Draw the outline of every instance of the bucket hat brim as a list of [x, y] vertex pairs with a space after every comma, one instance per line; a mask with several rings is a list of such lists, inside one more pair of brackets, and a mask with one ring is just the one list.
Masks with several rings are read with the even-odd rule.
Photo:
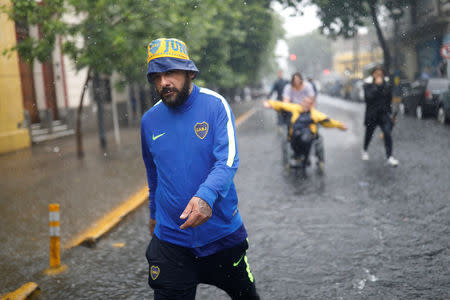
[[195, 77], [199, 71], [198, 70], [193, 61], [186, 59], [182, 59], [171, 57], [160, 57], [151, 60], [148, 64], [147, 77], [151, 83], [151, 77], [150, 77], [152, 73], [159, 73], [166, 72], [172, 70], [183, 70], [195, 72]]

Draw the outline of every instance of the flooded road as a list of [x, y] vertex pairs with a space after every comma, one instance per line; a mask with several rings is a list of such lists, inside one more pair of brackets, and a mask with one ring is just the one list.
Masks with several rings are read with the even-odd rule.
[[[306, 177], [288, 173], [282, 163], [281, 140], [276, 131], [276, 117], [273, 111], [260, 109], [237, 130], [240, 164], [235, 180], [239, 199], [239, 207], [249, 234], [250, 249], [247, 254], [261, 299], [449, 299], [450, 292], [450, 210], [448, 178], [450, 170], [449, 150], [450, 146], [450, 126], [439, 126], [435, 120], [419, 121], [410, 117], [401, 117], [393, 132], [394, 155], [401, 163], [396, 169], [385, 164], [383, 142], [376, 133], [369, 149], [371, 160], [365, 163], [360, 159], [363, 130], [362, 119], [364, 107], [360, 105], [320, 95], [318, 109], [347, 124], [348, 132], [322, 128], [319, 133], [324, 137], [326, 161], [325, 173], [320, 175], [313, 164], [307, 171]], [[146, 283], [148, 268], [144, 253], [150, 239], [147, 227], [148, 209], [144, 206], [126, 218], [124, 222], [100, 241], [95, 248], [79, 247], [63, 253], [62, 261], [70, 267], [66, 273], [55, 277], [46, 277], [36, 273], [33, 279], [40, 285], [42, 292], [37, 299], [150, 299], [153, 293]], [[213, 287], [200, 285], [196, 299], [228, 299], [225, 293]]]

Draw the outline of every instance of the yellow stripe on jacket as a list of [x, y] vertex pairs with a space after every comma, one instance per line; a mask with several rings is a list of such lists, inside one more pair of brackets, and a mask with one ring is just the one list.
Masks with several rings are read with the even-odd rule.
[[[327, 116], [327, 115], [311, 107], [310, 113], [311, 119], [314, 122], [309, 126], [313, 134], [317, 134], [317, 124], [320, 124], [325, 127], [330, 128], [337, 128], [342, 129], [344, 124]], [[277, 111], [286, 111], [291, 113], [292, 115], [290, 122], [292, 126], [303, 111], [303, 107], [301, 105], [293, 103], [289, 103], [278, 101], [269, 100], [268, 102], [271, 106], [271, 107]], [[289, 135], [293, 134], [292, 133], [292, 127], [290, 125]]]

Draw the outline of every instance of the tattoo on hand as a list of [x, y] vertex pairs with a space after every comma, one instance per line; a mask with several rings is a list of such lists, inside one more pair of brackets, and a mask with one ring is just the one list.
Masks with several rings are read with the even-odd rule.
[[199, 199], [198, 202], [199, 207], [199, 211], [203, 214], [204, 214], [209, 217], [211, 217], [212, 213], [212, 209], [211, 208], [207, 202], [201, 199]]

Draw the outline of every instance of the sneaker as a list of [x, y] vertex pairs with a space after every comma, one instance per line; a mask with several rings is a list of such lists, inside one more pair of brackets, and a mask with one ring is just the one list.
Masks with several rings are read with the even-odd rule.
[[387, 163], [391, 166], [395, 167], [398, 166], [399, 162], [398, 160], [391, 156], [387, 159]]
[[369, 155], [367, 151], [363, 151], [362, 154], [362, 160], [367, 161], [369, 160]]

